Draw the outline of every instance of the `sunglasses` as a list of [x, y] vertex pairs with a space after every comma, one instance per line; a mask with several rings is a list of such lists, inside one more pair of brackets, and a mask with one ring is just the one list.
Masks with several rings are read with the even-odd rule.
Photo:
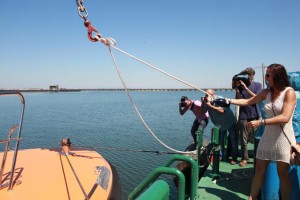
[[267, 73], [264, 75], [268, 78], [272, 76], [273, 75]]

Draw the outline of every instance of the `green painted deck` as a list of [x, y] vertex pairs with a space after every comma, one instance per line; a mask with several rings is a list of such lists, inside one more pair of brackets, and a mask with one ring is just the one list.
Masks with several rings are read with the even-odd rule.
[[219, 172], [220, 170], [221, 179], [213, 181], [212, 172], [212, 168], [210, 165], [207, 169], [204, 175], [201, 179], [198, 185], [198, 199], [205, 200], [216, 200], [220, 199], [225, 200], [223, 199], [237, 200], [248, 199], [250, 192], [253, 175], [254, 172], [253, 167], [253, 159], [250, 159], [246, 167], [241, 167], [237, 164], [235, 165], [231, 165], [227, 162], [220, 162], [220, 167]]
[[[219, 171], [220, 179], [214, 180], [212, 172], [212, 166], [209, 166], [201, 179], [198, 184], [197, 199], [204, 200], [220, 200], [218, 199], [227, 200], [242, 200], [247, 199], [250, 193], [252, 181], [254, 173], [254, 162], [253, 158], [250, 158], [246, 167], [240, 167], [238, 163], [232, 166], [229, 162], [220, 162]], [[249, 157], [253, 157], [253, 144], [248, 144], [249, 153]], [[240, 158], [237, 159], [240, 160]]]

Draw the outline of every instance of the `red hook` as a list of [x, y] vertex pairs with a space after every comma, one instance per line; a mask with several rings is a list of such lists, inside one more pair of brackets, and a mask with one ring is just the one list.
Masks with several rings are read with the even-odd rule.
[[93, 27], [90, 21], [86, 20], [84, 23], [85, 27], [87, 27], [88, 31], [88, 36], [89, 40], [93, 42], [97, 42], [98, 40], [97, 38], [93, 37], [93, 32], [97, 33], [97, 35], [101, 37], [101, 36], [97, 30]]

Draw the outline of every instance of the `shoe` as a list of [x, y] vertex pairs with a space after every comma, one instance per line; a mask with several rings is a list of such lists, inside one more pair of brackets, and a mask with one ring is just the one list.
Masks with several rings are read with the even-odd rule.
[[245, 167], [247, 164], [247, 160], [242, 160], [239, 164], [240, 167]]
[[233, 165], [237, 164], [237, 161], [232, 160], [231, 159], [230, 164]]

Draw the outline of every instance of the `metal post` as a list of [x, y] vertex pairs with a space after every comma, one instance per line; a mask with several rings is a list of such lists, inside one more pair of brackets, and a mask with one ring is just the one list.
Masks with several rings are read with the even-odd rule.
[[263, 84], [262, 82], [263, 88], [264, 90], [265, 88], [265, 72], [264, 67], [265, 69], [263, 62], [262, 65], [262, 76]]
[[8, 190], [11, 190], [13, 186], [13, 179], [15, 168], [16, 163], [17, 159], [18, 152], [21, 136], [21, 132], [23, 123], [24, 113], [25, 105], [25, 101], [24, 97], [21, 93], [17, 93], [18, 96], [20, 97], [22, 105], [21, 111], [19, 124], [19, 128], [17, 137], [17, 141], [15, 147], [15, 151], [12, 164], [10, 178]]
[[220, 148], [220, 129], [219, 127], [214, 127], [212, 128], [211, 137], [211, 142], [213, 154], [213, 162], [212, 173], [210, 175], [214, 180], [217, 179], [219, 179], [221, 176], [219, 172], [219, 168]]
[[197, 142], [197, 156], [198, 162], [197, 160], [198, 164], [198, 175], [201, 171], [200, 165], [201, 166], [200, 162], [201, 158], [200, 159], [201, 155], [201, 148], [203, 145], [203, 132], [202, 130], [198, 130], [197, 132], [196, 130]]

